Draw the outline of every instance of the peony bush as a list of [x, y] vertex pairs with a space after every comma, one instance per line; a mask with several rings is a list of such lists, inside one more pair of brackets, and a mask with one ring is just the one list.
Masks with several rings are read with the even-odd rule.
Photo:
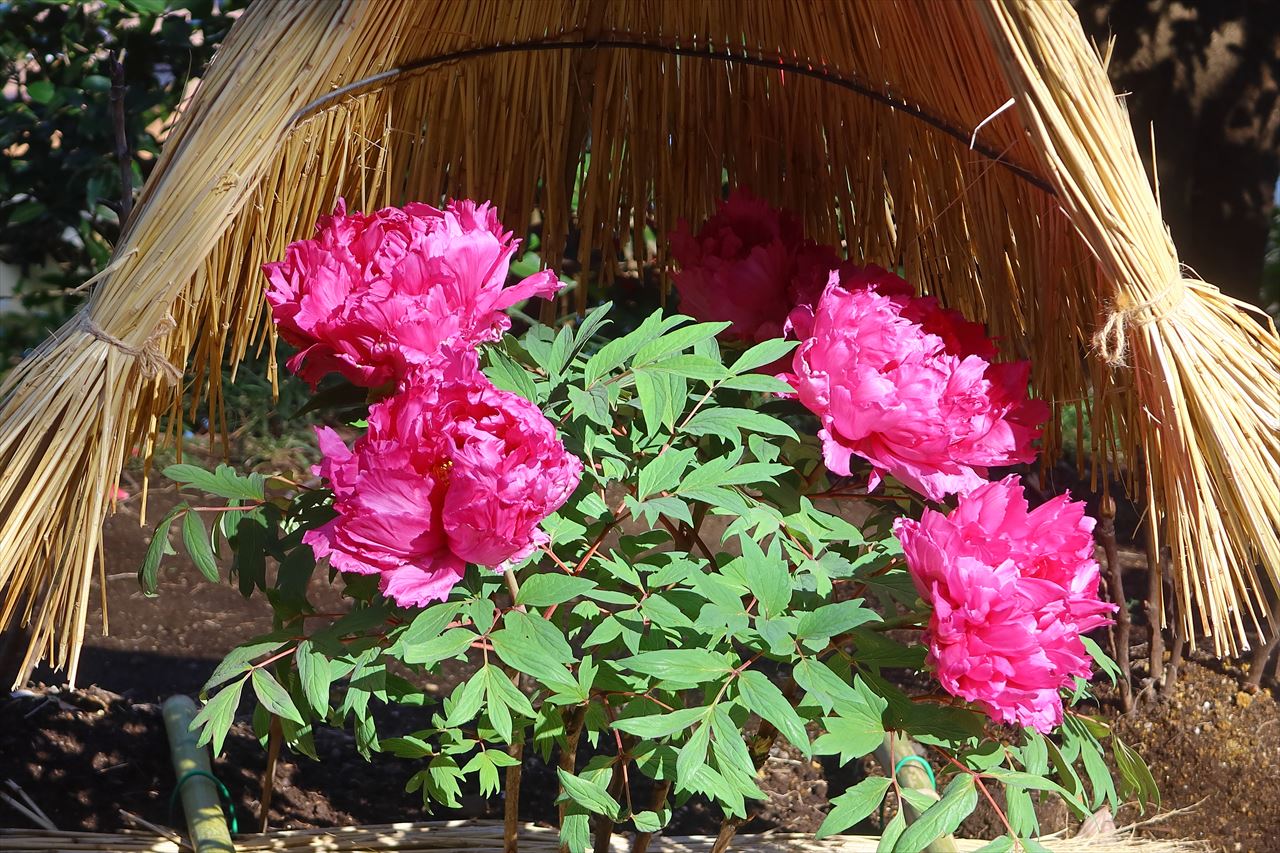
[[[407, 785], [429, 805], [457, 806], [464, 788], [492, 797], [515, 785], [530, 752], [557, 766], [562, 843], [579, 853], [612, 830], [661, 831], [676, 807], [697, 796], [722, 809], [728, 834], [762, 792], [755, 777], [778, 743], [845, 765], [905, 737], [920, 743], [941, 777], [941, 799], [915, 803], [894, 778], [869, 777], [835, 797], [819, 836], [847, 831], [877, 812], [891, 789], [923, 812], [909, 826], [901, 810], [882, 828], [882, 850], [918, 851], [955, 828], [994, 787], [1003, 788], [1006, 844], [1036, 849], [1033, 797], [1058, 796], [1079, 816], [1133, 794], [1145, 805], [1157, 796], [1142, 760], [1082, 710], [1095, 667], [1115, 668], [1087, 634], [1109, 623], [1084, 505], [1063, 495], [1031, 510], [1016, 474], [992, 481], [991, 469], [1032, 462], [1048, 406], [1028, 397], [1028, 364], [1003, 360], [983, 328], [881, 268], [841, 262], [835, 250], [806, 241], [795, 218], [737, 191], [701, 229], [671, 236], [681, 314], [654, 313], [632, 330], [612, 327], [608, 303], [552, 327], [535, 324], [514, 335], [505, 309], [560, 286], [549, 272], [508, 284], [508, 264], [518, 245], [488, 205], [465, 201], [349, 214], [342, 204], [280, 262], [266, 265], [266, 296], [280, 335], [297, 349], [288, 366], [314, 386], [332, 372], [366, 392], [367, 403], [316, 432], [322, 460], [306, 484], [271, 475], [173, 465], [164, 473], [186, 487], [225, 499], [216, 506], [181, 504], [161, 522], [139, 577], [152, 593], [173, 524], [201, 572], [219, 580], [218, 552], [230, 552], [229, 576], [245, 595], [265, 594], [277, 629], [239, 645], [207, 682], [200, 737], [219, 751], [246, 694], [253, 695], [255, 731], [312, 757], [317, 726], [350, 726], [361, 753], [387, 752], [419, 762]], [[421, 728], [383, 732], [373, 712], [383, 703], [421, 707]], [[344, 612], [320, 612], [308, 597], [319, 571], [351, 602]], [[444, 667], [463, 677], [438, 701], [423, 688]], [[1113, 780], [1103, 756], [1109, 738], [1119, 779]]]

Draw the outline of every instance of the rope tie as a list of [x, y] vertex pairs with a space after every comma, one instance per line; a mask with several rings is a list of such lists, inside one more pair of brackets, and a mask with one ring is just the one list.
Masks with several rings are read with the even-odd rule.
[[159, 347], [159, 341], [176, 328], [176, 322], [168, 312], [147, 339], [138, 347], [131, 346], [123, 340], [114, 336], [95, 323], [86, 311], [81, 317], [79, 328], [91, 337], [110, 345], [136, 360], [143, 377], [150, 379], [161, 376], [171, 385], [181, 384], [183, 372], [166, 357]]
[[1179, 309], [1187, 293], [1186, 280], [1180, 276], [1171, 280], [1166, 287], [1149, 298], [1138, 303], [1128, 304], [1129, 298], [1124, 292], [1120, 293], [1111, 312], [1102, 327], [1093, 335], [1093, 344], [1096, 351], [1110, 367], [1125, 367], [1128, 347], [1128, 333], [1131, 328], [1142, 328], [1166, 319]]

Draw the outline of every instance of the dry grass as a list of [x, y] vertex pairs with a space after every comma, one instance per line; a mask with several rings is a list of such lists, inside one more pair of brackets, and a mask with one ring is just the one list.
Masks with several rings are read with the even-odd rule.
[[[99, 527], [127, 450], [177, 438], [177, 418], [164, 419], [203, 402], [220, 412], [219, 365], [272, 342], [258, 265], [278, 256], [342, 195], [355, 209], [451, 195], [494, 199], [510, 225], [539, 208], [547, 262], [559, 263], [569, 228], [572, 187], [581, 170], [582, 257], [597, 248], [606, 275], [626, 244], [644, 261], [646, 220], [660, 233], [711, 212], [723, 176], [799, 213], [816, 239], [846, 241], [850, 256], [904, 268], [907, 278], [988, 324], [1010, 357], [1032, 357], [1036, 390], [1057, 407], [1083, 405], [1092, 417], [1095, 459], [1130, 459], [1130, 475], [1147, 482], [1152, 508], [1172, 549], [1181, 617], [1222, 651], [1237, 649], [1280, 565], [1280, 490], [1272, 474], [1280, 457], [1277, 339], [1210, 286], [1184, 281], [1134, 150], [1130, 126], [1068, 4], [1009, 0], [974, 2], [663, 0], [390, 0], [386, 2], [279, 0], [254, 6], [238, 23], [172, 137], [116, 253], [120, 264], [98, 283], [85, 313], [10, 375], [0, 399], [0, 619], [33, 625], [30, 665], [40, 655], [72, 668], [82, 640]], [[188, 386], [170, 385], [158, 357], [187, 368]]]

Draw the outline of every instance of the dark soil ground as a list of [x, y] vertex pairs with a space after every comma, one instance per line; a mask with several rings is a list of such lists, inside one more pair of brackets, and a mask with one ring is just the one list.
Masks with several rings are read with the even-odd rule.
[[[0, 780], [13, 779], [61, 828], [110, 831], [130, 826], [129, 813], [156, 824], [180, 825], [168, 802], [174, 782], [158, 703], [173, 693], [195, 694], [223, 653], [237, 641], [270, 628], [270, 615], [263, 600], [246, 601], [233, 588], [213, 586], [179, 563], [163, 571], [159, 598], [144, 598], [134, 578], [150, 535], [138, 527], [135, 498], [107, 523], [105, 580], [110, 607], [110, 636], [91, 635], [81, 663], [77, 692], [42, 686], [0, 700]], [[1223, 851], [1280, 851], [1280, 709], [1271, 695], [1276, 682], [1267, 678], [1260, 693], [1241, 692], [1241, 669], [1192, 653], [1172, 691], [1148, 691], [1133, 712], [1123, 716], [1108, 702], [1103, 709], [1119, 736], [1145, 756], [1165, 797], [1161, 810], [1179, 812], [1144, 830], [1154, 835], [1205, 839]], [[403, 793], [403, 784], [416, 768], [408, 761], [383, 756], [365, 763], [345, 732], [322, 732], [316, 740], [322, 763], [286, 754], [280, 759], [270, 817], [272, 827], [311, 827], [428, 819], [418, 795]], [[811, 832], [821, 822], [826, 801], [865, 772], [882, 772], [872, 762], [838, 771], [778, 750], [762, 772], [762, 787], [772, 795], [743, 831], [771, 828]], [[214, 769], [230, 790], [242, 830], [256, 829], [265, 754], [244, 720], [236, 725]], [[545, 820], [553, 815], [553, 774], [534, 759], [522, 787], [522, 813]], [[719, 817], [694, 802], [676, 813], [674, 833], [714, 833]], [[436, 817], [500, 817], [501, 802], [467, 797], [460, 811]], [[1000, 833], [994, 814], [983, 808], [962, 829], [962, 834], [991, 836]], [[24, 817], [0, 802], [0, 827], [29, 826]], [[385, 731], [410, 728], [415, 721], [390, 717], [379, 727]], [[156, 492], [149, 515], [157, 516], [174, 496]], [[1118, 816], [1120, 824], [1142, 819], [1134, 805], [1125, 805]], [[1063, 814], [1046, 810], [1045, 831], [1062, 828]], [[1141, 598], [1142, 572], [1132, 570], [1131, 598]], [[56, 686], [59, 676], [43, 671], [36, 680]], [[1144, 631], [1135, 630], [1135, 644], [1144, 641]], [[1146, 653], [1135, 645], [1135, 661]]]

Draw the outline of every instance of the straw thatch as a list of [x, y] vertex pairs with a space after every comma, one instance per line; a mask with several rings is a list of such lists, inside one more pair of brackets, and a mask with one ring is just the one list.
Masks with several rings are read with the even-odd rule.
[[[0, 617], [33, 625], [32, 653], [73, 667], [82, 638], [99, 528], [125, 453], [136, 443], [149, 455], [165, 415], [206, 402], [218, 425], [220, 366], [270, 338], [258, 265], [278, 256], [342, 195], [357, 208], [451, 195], [492, 198], [511, 225], [538, 208], [547, 262], [563, 257], [574, 181], [580, 180], [581, 260], [597, 249], [606, 275], [625, 246], [643, 259], [645, 218], [662, 235], [682, 217], [695, 222], [712, 210], [723, 176], [799, 213], [819, 240], [845, 240], [850, 256], [905, 268], [906, 277], [988, 324], [1010, 356], [1033, 358], [1036, 391], [1059, 407], [1085, 406], [1102, 477], [1121, 459], [1146, 488], [1158, 543], [1170, 546], [1178, 608], [1184, 625], [1231, 652], [1267, 610], [1261, 592], [1280, 572], [1280, 489], [1272, 473], [1280, 459], [1280, 348], [1275, 337], [1210, 285], [1184, 279], [1134, 147], [1128, 119], [1068, 3], [994, 0], [955, 3], [848, 0], [466, 0], [278, 0], [256, 4], [237, 24], [169, 143], [85, 312], [9, 377], [0, 410]], [[185, 366], [191, 385], [177, 388], [174, 366]]]
[[[343, 853], [347, 851], [398, 851], [405, 853], [478, 853], [502, 849], [503, 825], [495, 821], [445, 821], [307, 830], [287, 830], [234, 837], [237, 853]], [[180, 838], [142, 832], [100, 833], [12, 830], [0, 830], [0, 853], [49, 853], [53, 851], [79, 851], [83, 853], [186, 853], [192, 849]], [[864, 836], [836, 836], [819, 842], [809, 835], [782, 833], [736, 835], [732, 848], [745, 853], [871, 853], [877, 849], [879, 838]], [[1044, 848], [1055, 853], [1195, 853], [1209, 849], [1205, 844], [1190, 841], [1143, 839], [1121, 833], [1089, 838], [1042, 838]], [[710, 853], [715, 836], [657, 836], [648, 848], [657, 853]], [[520, 826], [519, 842], [522, 852], [553, 853], [560, 850], [559, 830], [528, 824]], [[615, 833], [608, 848], [615, 853], [631, 853], [631, 839]], [[959, 851], [976, 851], [989, 842], [976, 840], [956, 840]]]

